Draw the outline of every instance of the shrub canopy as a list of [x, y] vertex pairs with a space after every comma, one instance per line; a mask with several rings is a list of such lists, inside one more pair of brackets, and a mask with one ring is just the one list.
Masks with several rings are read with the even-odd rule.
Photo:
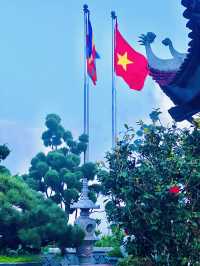
[[199, 236], [200, 232], [200, 131], [198, 126], [187, 129], [180, 129], [175, 124], [169, 127], [164, 127], [161, 123], [159, 117], [159, 111], [155, 110], [150, 116], [152, 120], [152, 124], [146, 124], [141, 121], [138, 124], [140, 129], [136, 131], [126, 125], [126, 131], [122, 137], [118, 142], [116, 148], [106, 156], [109, 168], [103, 167], [99, 173], [99, 179], [102, 184], [102, 191], [109, 199], [106, 205], [107, 216], [110, 222], [118, 225], [126, 230], [130, 237], [127, 243], [127, 249], [129, 253], [135, 257], [150, 260], [153, 265], [190, 265], [198, 265], [194, 263], [199, 263], [200, 240]]

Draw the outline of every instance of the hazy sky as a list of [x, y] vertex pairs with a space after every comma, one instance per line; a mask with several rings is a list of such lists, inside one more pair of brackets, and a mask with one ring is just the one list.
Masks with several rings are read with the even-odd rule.
[[[0, 143], [7, 143], [12, 151], [5, 163], [13, 173], [22, 173], [28, 169], [31, 158], [42, 149], [41, 134], [44, 129], [44, 118], [49, 113], [56, 113], [62, 117], [64, 127], [71, 130], [77, 136], [83, 132], [83, 17], [82, 7], [85, 1], [79, 0], [70, 1], [64, 0], [0, 0], [0, 97], [1, 101], [0, 108]], [[180, 0], [123, 0], [88, 0], [96, 46], [101, 58], [97, 63], [98, 82], [96, 87], [90, 86], [90, 120], [91, 160], [102, 160], [106, 151], [111, 148], [111, 21], [110, 14], [111, 10], [115, 10], [118, 16], [119, 28], [121, 32], [130, 44], [136, 49], [144, 54], [144, 48], [137, 43], [139, 34], [154, 31], [157, 35], [153, 48], [160, 57], [166, 58], [170, 57], [169, 50], [160, 43], [166, 37], [170, 37], [174, 42], [175, 47], [182, 52], [186, 51], [188, 42], [187, 31], [185, 25], [187, 21], [182, 17], [183, 8]], [[142, 92], [131, 91], [119, 77], [117, 83], [118, 121], [119, 131], [123, 129], [124, 122], [134, 126], [137, 120], [146, 118], [153, 108], [160, 107], [164, 112], [165, 119], [169, 118], [166, 111], [170, 103], [149, 77]]]

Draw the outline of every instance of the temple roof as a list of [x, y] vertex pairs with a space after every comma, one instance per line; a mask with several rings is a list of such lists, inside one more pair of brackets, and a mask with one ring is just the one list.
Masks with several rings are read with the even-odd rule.
[[186, 119], [192, 123], [192, 117], [200, 111], [200, 0], [182, 0], [181, 3], [186, 8], [182, 16], [188, 20], [186, 27], [191, 30], [188, 36], [190, 40], [188, 50], [186, 54], [179, 53], [174, 47], [170, 39], [166, 38], [162, 43], [169, 47], [172, 58], [163, 60], [157, 57], [152, 50], [151, 44], [154, 40], [156, 36], [155, 34], [150, 32], [145, 35], [141, 35], [140, 39], [140, 43], [145, 46], [147, 56], [149, 64], [150, 74], [154, 80], [158, 83], [165, 94], [172, 100], [175, 105], [168, 110], [173, 119], [178, 122], [182, 121]]
[[169, 48], [172, 58], [168, 59], [161, 59], [156, 56], [152, 49], [151, 45], [156, 37], [155, 33], [149, 32], [145, 35], [140, 35], [140, 43], [145, 46], [147, 56], [150, 70], [150, 74], [152, 77], [161, 87], [169, 85], [175, 86], [183, 88], [187, 86], [189, 81], [194, 75], [200, 65], [200, 0], [182, 0], [182, 5], [187, 8], [182, 15], [188, 20], [186, 27], [192, 31], [188, 35], [190, 40], [188, 45], [189, 45], [188, 51], [184, 54], [177, 51], [174, 47], [170, 39], [166, 38], [162, 43]]
[[191, 77], [199, 66], [200, 62], [200, 0], [182, 0], [182, 5], [186, 7], [186, 9], [183, 14], [183, 15], [188, 21], [187, 25], [186, 25], [191, 31], [188, 35], [188, 36], [191, 40], [189, 42], [189, 47], [188, 51], [187, 56], [184, 62], [181, 66], [174, 79], [171, 84], [177, 85], [178, 86], [183, 87], [187, 86], [188, 79]]

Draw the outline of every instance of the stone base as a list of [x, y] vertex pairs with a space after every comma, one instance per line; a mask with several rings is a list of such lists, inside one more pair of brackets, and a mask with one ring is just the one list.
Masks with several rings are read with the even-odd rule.
[[[112, 248], [108, 247], [106, 248], [98, 247], [94, 247], [93, 252], [93, 260], [89, 261], [90, 260], [83, 260], [83, 259], [80, 261], [77, 256], [76, 251], [75, 249], [71, 249], [71, 248], [66, 249], [66, 254], [64, 258], [63, 260], [62, 258], [62, 266], [65, 266], [65, 264], [64, 260], [66, 260], [66, 264], [72, 266], [116, 266], [118, 259], [119, 258], [112, 257], [108, 257], [107, 255], [111, 250], [112, 252]], [[60, 250], [58, 249], [53, 248], [49, 251], [52, 253], [48, 255], [53, 257], [52, 258], [59, 252], [60, 255]], [[29, 265], [32, 266], [43, 266], [41, 265]], [[10, 265], [1, 265], [0, 263], [0, 266], [10, 266]], [[47, 266], [51, 266], [50, 262]], [[30, 266], [28, 265], [21, 265], [24, 266]], [[16, 265], [12, 265], [11, 266], [15, 266]]]

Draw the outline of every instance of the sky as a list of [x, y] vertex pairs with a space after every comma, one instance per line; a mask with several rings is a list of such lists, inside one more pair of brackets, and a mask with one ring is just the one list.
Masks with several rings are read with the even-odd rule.
[[[63, 0], [0, 0], [0, 7], [0, 144], [7, 143], [12, 152], [4, 164], [10, 169], [13, 174], [24, 174], [29, 167], [31, 158], [37, 153], [44, 150], [41, 139], [41, 134], [45, 130], [44, 123], [46, 115], [50, 113], [57, 113], [62, 119], [62, 123], [65, 128], [71, 130], [76, 138], [83, 133], [83, 62], [84, 46], [83, 19], [83, 4], [88, 4], [90, 10], [96, 48], [101, 57], [97, 64], [97, 71], [98, 79], [96, 87], [90, 85], [90, 157], [91, 161], [103, 160], [106, 152], [111, 148], [111, 36], [112, 31], [110, 13], [113, 9], [118, 17], [119, 29], [128, 42], [138, 51], [145, 54], [144, 47], [138, 44], [138, 36], [149, 31], [155, 32], [157, 37], [152, 47], [159, 57], [170, 58], [169, 48], [162, 46], [161, 41], [168, 36], [173, 40], [175, 47], [181, 52], [186, 52], [188, 43], [187, 30], [185, 26], [186, 22], [182, 15], [184, 9], [180, 0], [142, 0], [138, 1], [132, 0], [121, 1], [117, 0], [90, 0], [86, 1], [78, 0], [71, 1]], [[121, 78], [117, 78], [117, 87], [118, 131], [121, 132], [125, 123], [135, 127], [136, 121], [141, 119], [146, 120], [152, 109], [160, 107], [163, 112], [163, 119], [167, 124], [170, 120], [167, 110], [172, 104], [168, 98], [163, 94], [158, 86], [148, 76], [144, 89], [140, 92], [130, 90]]]

